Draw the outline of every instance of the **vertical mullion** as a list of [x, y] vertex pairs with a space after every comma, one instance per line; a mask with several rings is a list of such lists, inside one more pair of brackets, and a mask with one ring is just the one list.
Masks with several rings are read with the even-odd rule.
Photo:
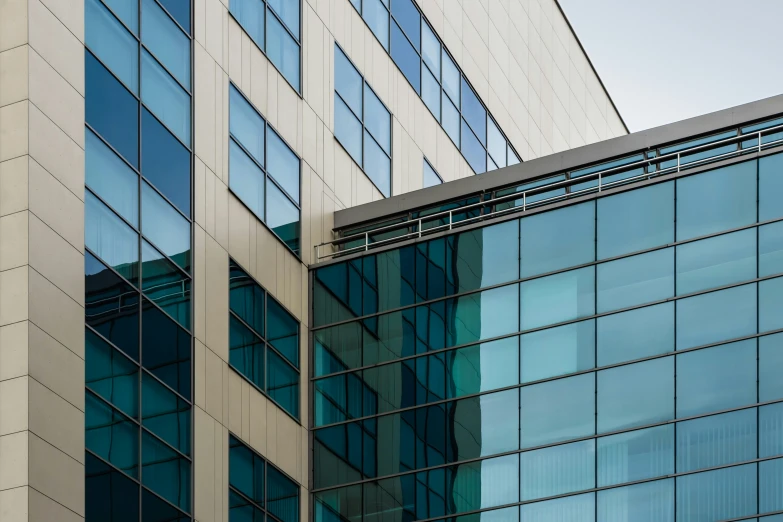
[[[597, 367], [598, 330], [597, 325], [598, 319], [593, 319], [594, 339], [594, 401], [594, 429], [593, 438], [594, 472], [594, 488], [598, 488], [598, 453], [597, 449], [598, 417], [598, 382], [597, 378], [598, 374]], [[598, 312], [597, 298], [598, 296], [597, 271], [598, 263], [597, 264], [598, 218], [598, 200], [594, 200], [593, 204], [594, 208], [594, 243], [593, 241], [595, 263], [593, 268], [594, 272], [594, 288], [596, 289], [594, 293], [594, 313]], [[598, 515], [598, 492], [594, 492], [594, 520], [599, 520]]]
[[137, 3], [138, 32], [138, 46], [137, 51], [138, 61], [138, 88], [139, 98], [137, 108], [137, 122], [138, 128], [137, 133], [138, 145], [137, 158], [139, 175], [137, 181], [137, 196], [139, 233], [137, 237], [138, 253], [138, 274], [137, 278], [139, 295], [138, 304], [138, 334], [139, 338], [138, 345], [139, 358], [138, 395], [139, 435], [138, 443], [139, 477], [138, 503], [139, 509], [138, 514], [140, 522], [143, 522], [143, 449], [142, 445], [143, 435], [142, 421], [143, 417], [142, 408], [142, 391], [144, 367], [143, 358], [142, 327], [143, 297], [141, 292], [142, 284], [142, 240], [142, 224], [143, 220], [142, 211], [142, 115], [143, 108], [142, 95], [142, 39], [143, 35], [142, 22], [142, 0]]
[[[756, 401], [759, 402], [760, 398], [760, 381], [759, 377], [760, 361], [760, 349], [759, 351], [760, 339], [758, 336], [760, 329], [760, 319], [759, 314], [760, 306], [760, 289], [761, 283], [756, 283], [756, 336], [755, 340], [756, 348]], [[755, 161], [756, 167], [756, 241], [756, 276], [758, 279], [760, 264], [760, 229], [758, 226], [759, 219], [760, 187], [760, 158]], [[756, 407], [756, 458], [760, 457], [760, 412], [761, 408]], [[760, 463], [756, 462], [756, 512], [760, 513]], [[761, 136], [759, 136], [759, 147], [761, 144]], [[742, 146], [738, 141], [738, 147]]]
[[[677, 394], [678, 390], [677, 383], [677, 364], [679, 360], [677, 353], [678, 348], [677, 343], [677, 311], [679, 300], [675, 299], [673, 305], [674, 354], [673, 368], [674, 374], [673, 380], [674, 392], [674, 407], [673, 416], [676, 421], [677, 418]], [[679, 239], [677, 236], [677, 211], [678, 189], [678, 180], [673, 180], [674, 201], [673, 210], [674, 214], [673, 219], [673, 238], [675, 242]], [[677, 440], [678, 422], [673, 422], [673, 460], [674, 472], [677, 473]], [[674, 295], [677, 296], [677, 248], [675, 245], [673, 255]], [[679, 477], [674, 477], [674, 484], [673, 499], [674, 505], [674, 517], [677, 518], [677, 504], [678, 500], [677, 487], [679, 481]]]

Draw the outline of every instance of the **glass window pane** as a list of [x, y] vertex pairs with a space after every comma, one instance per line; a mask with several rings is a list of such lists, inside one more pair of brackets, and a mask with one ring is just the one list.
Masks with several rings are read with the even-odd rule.
[[229, 5], [230, 10], [233, 15], [255, 43], [263, 50], [265, 45], [264, 34], [264, 2], [256, 0], [230, 0]]
[[279, 189], [273, 182], [267, 182], [267, 218], [266, 223], [288, 247], [296, 253], [299, 251], [300, 226], [300, 211]]
[[783, 334], [776, 334], [759, 338], [759, 401], [764, 402], [779, 399], [783, 399], [783, 381], [780, 377], [783, 373]]
[[467, 83], [466, 79], [462, 76], [461, 83], [461, 110], [463, 117], [468, 123], [475, 133], [482, 144], [486, 145], [487, 123], [487, 114], [485, 109], [472, 89]]
[[762, 332], [783, 328], [783, 278], [777, 278], [760, 282], [758, 291], [759, 293], [759, 331]]
[[191, 425], [191, 406], [169, 390], [145, 372], [142, 372], [142, 425], [165, 441], [185, 454], [190, 455]]
[[[443, 263], [446, 276], [450, 279], [453, 275], [456, 285], [454, 289], [447, 289], [448, 293], [468, 291], [518, 279], [518, 261], [519, 257], [518, 240], [518, 224], [514, 220], [458, 234], [454, 242], [444, 247]], [[435, 291], [428, 294], [428, 298], [434, 298], [443, 295], [445, 291]], [[436, 256], [431, 247], [429, 258], [433, 260]], [[430, 246], [438, 244], [431, 241]], [[477, 249], [482, 255], [476, 255]]]
[[437, 185], [444, 183], [443, 182], [429, 163], [426, 159], [423, 162], [423, 188], [425, 188]]
[[265, 123], [263, 119], [239, 91], [231, 84], [229, 97], [230, 111], [230, 117], [229, 122], [231, 135], [245, 148], [262, 167], [265, 162], [264, 146], [265, 132], [264, 134]]
[[759, 220], [762, 221], [783, 217], [783, 186], [783, 158], [783, 154], [777, 154], [759, 159]]
[[138, 414], [138, 389], [139, 383], [138, 366], [124, 355], [106, 342], [89, 328], [85, 328], [85, 384], [90, 390], [114, 405], [128, 415], [135, 418]]
[[389, 47], [389, 13], [388, 8], [383, 5], [380, 0], [363, 0], [362, 16], [371, 30], [381, 43], [384, 48], [388, 51]]
[[274, 15], [267, 13], [266, 23], [267, 21], [267, 42], [266, 53], [270, 60], [293, 87], [296, 91], [300, 91], [300, 83], [299, 79], [300, 71], [300, 47]]
[[190, 33], [191, 29], [191, 25], [190, 20], [191, 16], [190, 9], [190, 2], [186, 0], [158, 0], [165, 7], [169, 14], [173, 16], [179, 24], [186, 32]]
[[440, 43], [437, 37], [424, 19], [422, 18], [421, 54], [424, 61], [433, 73], [436, 79], [440, 78], [440, 68], [441, 48]]
[[677, 294], [680, 295], [756, 278], [756, 229], [749, 229], [729, 234], [723, 235], [677, 246]]
[[299, 325], [295, 318], [288, 313], [283, 307], [274, 300], [270, 298], [268, 301], [268, 342], [279, 352], [295, 366], [298, 367], [299, 363]]
[[677, 520], [686, 520], [690, 522], [711, 522], [756, 514], [757, 490], [756, 464], [751, 464], [677, 477], [676, 482], [676, 512]]
[[175, 322], [145, 299], [143, 303], [142, 316], [142, 362], [144, 367], [166, 384], [188, 400], [191, 396], [191, 336]]
[[674, 425], [670, 424], [599, 438], [597, 444], [598, 458], [598, 486], [600, 487], [647, 479], [674, 473]]
[[287, 193], [292, 198], [295, 203], [299, 204], [300, 192], [300, 163], [299, 159], [276, 133], [268, 127], [267, 138], [267, 170], [270, 175]]
[[232, 435], [229, 435], [229, 486], [236, 489], [252, 500], [263, 506], [264, 505], [266, 489], [265, 485], [266, 463], [249, 448]]
[[138, 34], [138, 0], [104, 0], [104, 2], [129, 28], [134, 34]]
[[[335, 58], [335, 89], [352, 110], [357, 118], [362, 118], [362, 97], [363, 81], [361, 76], [354, 66], [350, 62], [341, 49], [335, 45], [334, 60]], [[337, 113], [335, 116], [335, 124], [339, 121]]]
[[597, 318], [598, 337], [597, 360], [598, 367], [674, 351], [674, 303], [670, 302]]
[[85, 453], [85, 518], [91, 520], [111, 520], [117, 522], [135, 522], [139, 520], [139, 486], [125, 475], [104, 463], [90, 453]]
[[299, 494], [300, 488], [296, 483], [288, 478], [270, 464], [267, 471], [268, 475], [268, 492], [267, 507], [270, 513], [283, 522], [296, 522], [300, 520], [299, 513]]
[[142, 240], [142, 289], [146, 296], [154, 302], [186, 329], [190, 329], [190, 304], [191, 282], [181, 271], [162, 254], [146, 241]]
[[778, 222], [758, 228], [759, 238], [759, 277], [763, 277], [783, 272], [783, 222]]
[[267, 392], [272, 399], [295, 418], [299, 419], [299, 374], [295, 370], [273, 351], [267, 350]]
[[126, 224], [101, 202], [90, 191], [85, 191], [85, 245], [119, 273], [135, 285], [138, 272], [139, 250], [137, 233]]
[[264, 220], [264, 197], [265, 177], [264, 173], [251, 159], [233, 140], [229, 139], [229, 185], [231, 189], [259, 219]]
[[492, 158], [497, 166], [501, 168], [507, 166], [506, 150], [507, 148], [506, 141], [495, 122], [490, 117], [488, 120], [488, 128], [487, 132], [488, 136], [488, 144], [487, 149]]
[[189, 147], [191, 143], [191, 98], [147, 52], [142, 52], [142, 100], [184, 144]]
[[583, 490], [590, 489], [595, 486], [595, 440], [587, 440], [574, 443], [562, 445], [526, 452], [520, 454], [521, 489], [520, 497], [522, 501], [531, 500]]
[[677, 322], [677, 349], [684, 349], [756, 333], [756, 284], [751, 284], [696, 296], [678, 301], [676, 306]]
[[483, 147], [471, 130], [463, 118], [461, 128], [461, 145], [460, 149], [471, 167], [476, 174], [480, 174], [486, 172], [486, 153]]
[[190, 223], [146, 183], [142, 183], [142, 233], [158, 248], [188, 273], [190, 268]]
[[677, 418], [685, 417], [756, 403], [756, 339], [751, 339], [678, 355], [676, 364], [677, 392]]
[[593, 261], [595, 257], [595, 223], [594, 204], [590, 202], [539, 214], [520, 219], [520, 231], [522, 248], [521, 255], [521, 277], [526, 277], [566, 268]]
[[134, 478], [138, 478], [138, 463], [139, 457], [138, 447], [139, 426], [88, 391], [85, 394], [85, 444], [86, 448]]
[[443, 69], [441, 78], [444, 90], [448, 95], [453, 103], [457, 105], [460, 103], [460, 87], [461, 75], [459, 69], [446, 51], [445, 46], [442, 50], [442, 65]]
[[264, 368], [265, 349], [264, 344], [258, 337], [235, 317], [230, 314], [229, 321], [229, 363], [241, 374], [261, 389], [265, 389], [264, 382], [265, 375]]
[[576, 372], [593, 368], [595, 364], [595, 322], [591, 320], [534, 332], [521, 336], [521, 360], [520, 375], [523, 383]]
[[142, 519], [146, 522], [190, 522], [192, 518], [185, 514], [153, 494], [146, 489], [142, 489]]
[[[518, 300], [518, 285], [513, 284], [448, 300], [445, 307], [439, 302], [417, 308], [417, 337], [427, 343], [429, 349], [436, 349], [443, 346], [442, 336], [446, 333], [445, 345], [452, 346], [467, 344], [512, 333], [518, 331], [519, 317], [517, 304]], [[435, 316], [443, 316], [443, 320]]]
[[603, 259], [670, 243], [674, 240], [674, 183], [669, 182], [604, 198], [598, 199], [598, 258]]
[[264, 290], [231, 259], [229, 278], [229, 309], [258, 333], [259, 336], [265, 336], [265, 312], [266, 296]]
[[442, 97], [442, 118], [441, 122], [444, 129], [454, 143], [454, 144], [458, 146], [460, 142], [460, 131], [461, 119], [458, 111], [452, 103], [447, 97]]
[[[417, 93], [420, 93], [420, 73], [421, 61], [416, 50], [402, 31], [397, 23], [391, 23], [391, 55], [393, 60]], [[411, 0], [397, 0], [397, 2], [409, 2]]]
[[112, 76], [89, 51], [85, 50], [85, 102], [85, 121], [132, 165], [138, 169], [139, 165], [138, 114], [139, 107], [137, 99]]
[[520, 509], [520, 522], [540, 522], [544, 521], [561, 522], [595, 522], [595, 493], [589, 493], [580, 495], [572, 496], [546, 501], [522, 505]]
[[759, 417], [758, 421], [759, 425], [759, 440], [758, 457], [764, 458], [783, 454], [783, 402], [771, 405], [760, 407], [758, 413]]
[[134, 226], [138, 227], [138, 175], [90, 130], [85, 129], [85, 183], [124, 218]]
[[452, 407], [453, 427], [454, 461], [459, 461], [493, 455], [519, 449], [519, 416], [515, 414], [519, 409], [519, 392], [515, 389], [455, 401]]
[[191, 193], [191, 153], [145, 108], [142, 112], [142, 174], [148, 180], [185, 214], [190, 216]]
[[[85, 43], [106, 66], [134, 93], [138, 93], [138, 60], [139, 46], [138, 42], [99, 0], [85, 0]], [[134, 19], [138, 13], [133, 13]]]
[[678, 241], [750, 224], [756, 222], [756, 161], [750, 161], [737, 164], [677, 180], [676, 225]]
[[476, 462], [461, 464], [450, 469], [451, 476], [447, 494], [453, 501], [453, 512], [457, 513], [478, 509], [482, 509], [514, 503], [519, 501], [519, 460], [518, 455], [509, 455]]
[[144, 44], [161, 62], [172, 75], [187, 89], [191, 89], [190, 76], [190, 48], [191, 40], [160, 7], [155, 0], [142, 0], [142, 40]]
[[598, 492], [598, 520], [605, 522], [674, 522], [674, 479], [668, 479], [606, 490]]
[[749, 409], [677, 423], [677, 465], [676, 469], [678, 473], [721, 466], [755, 459], [757, 454], [757, 429], [756, 408]]
[[351, 156], [358, 165], [362, 166], [362, 124], [353, 114], [340, 96], [336, 92], [334, 101], [335, 111], [335, 136], [341, 144]]
[[595, 377], [591, 373], [523, 387], [520, 391], [521, 439], [522, 447], [526, 448], [595, 434]]
[[582, 269], [561, 273], [521, 283], [521, 330], [527, 330], [594, 314], [595, 294], [594, 267], [587, 267]]
[[364, 171], [381, 193], [386, 197], [391, 197], [391, 182], [390, 159], [370, 135], [366, 130], [364, 133]]
[[624, 366], [598, 372], [598, 421], [598, 432], [607, 432], [669, 420], [674, 417], [674, 362], [672, 356]]
[[597, 265], [598, 307], [600, 313], [665, 299], [674, 296], [674, 249], [668, 248]]
[[142, 430], [142, 483], [160, 496], [182, 509], [189, 510], [191, 503], [191, 466], [189, 461]]
[[783, 458], [759, 463], [759, 512], [765, 513], [769, 512], [780, 511], [783, 507]]
[[299, 2], [284, 0], [268, 0], [268, 4], [273, 8], [275, 12], [282, 20], [294, 36], [299, 40], [300, 16], [300, 10]]
[[426, 66], [422, 65], [422, 88], [421, 97], [424, 102], [437, 121], [440, 121], [441, 117], [440, 107], [441, 103], [441, 89], [440, 85], [435, 78], [427, 68]]
[[364, 89], [364, 123], [365, 127], [372, 135], [385, 151], [387, 155], [391, 155], [391, 118], [388, 111], [366, 83]]
[[517, 337], [512, 337], [463, 348], [447, 353], [447, 366], [449, 387], [447, 391], [450, 398], [473, 394], [513, 385], [518, 383], [518, 372], [516, 362], [519, 356], [519, 341]]
[[419, 49], [420, 35], [420, 25], [421, 15], [411, 0], [391, 0], [391, 11], [393, 16], [396, 21], [404, 31], [417, 50]]

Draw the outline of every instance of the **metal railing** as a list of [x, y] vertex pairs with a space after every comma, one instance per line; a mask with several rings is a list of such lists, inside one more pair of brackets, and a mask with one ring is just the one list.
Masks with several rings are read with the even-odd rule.
[[[531, 209], [591, 193], [600, 192], [615, 187], [678, 172], [722, 159], [757, 152], [783, 143], [783, 138], [763, 142], [763, 136], [783, 131], [783, 124], [743, 134], [739, 128], [736, 136], [688, 148], [667, 154], [657, 155], [640, 160], [510, 194], [483, 199], [488, 195], [493, 196], [496, 192], [513, 188], [508, 186], [494, 189], [490, 192], [467, 194], [465, 198], [478, 198], [479, 202], [410, 219], [328, 241], [315, 246], [315, 262], [364, 251], [408, 239], [415, 238], [518, 212], [523, 213]], [[688, 161], [688, 156], [713, 149], [725, 147], [734, 144], [738, 145], [735, 150]], [[641, 168], [643, 173], [610, 181], [604, 178]], [[400, 235], [372, 241], [373, 236], [401, 229]], [[534, 196], [564, 188], [564, 193], [530, 201]], [[455, 221], [454, 214], [466, 214], [472, 210], [479, 214]], [[596, 184], [576, 190], [569, 190], [575, 185], [587, 184], [592, 181]], [[585, 165], [577, 169], [553, 174], [570, 174], [589, 167]], [[333, 250], [322, 255], [321, 248], [331, 246]], [[498, 209], [498, 204], [513, 203], [511, 207]], [[654, 150], [637, 152], [629, 157], [658, 151]], [[355, 242], [359, 245], [340, 249], [342, 245]], [[675, 161], [673, 165], [661, 168], [662, 163]], [[436, 221], [442, 222], [433, 226], [425, 226]], [[746, 143], [754, 141], [758, 141], [745, 148]], [[665, 146], [669, 149], [677, 143]], [[683, 144], [693, 140], [683, 140]]]

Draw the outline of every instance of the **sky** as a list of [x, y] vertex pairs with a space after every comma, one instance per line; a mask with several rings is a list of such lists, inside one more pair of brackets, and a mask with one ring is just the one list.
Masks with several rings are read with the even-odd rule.
[[626, 124], [632, 132], [654, 127], [783, 93], [782, 23], [783, 19], [783, 0], [558, 0]]

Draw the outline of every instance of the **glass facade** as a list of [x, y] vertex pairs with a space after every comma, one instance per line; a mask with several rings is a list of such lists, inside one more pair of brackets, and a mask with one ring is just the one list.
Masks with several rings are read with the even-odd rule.
[[477, 174], [520, 163], [519, 157], [446, 49], [413, 0], [350, 0], [352, 4], [410, 84]]
[[423, 188], [438, 185], [443, 183], [443, 181], [435, 170], [426, 158], [425, 158], [423, 162]]
[[85, 0], [85, 378], [86, 514], [87, 521], [125, 520], [191, 520], [192, 506], [192, 230], [191, 3], [151, 0]]
[[783, 396], [779, 375], [783, 365], [783, 272], [780, 235], [782, 155], [770, 155], [583, 201], [314, 268], [312, 296], [314, 512], [316, 521], [491, 519], [526, 522], [639, 521], [705, 522], [760, 518], [783, 510], [781, 425]]

